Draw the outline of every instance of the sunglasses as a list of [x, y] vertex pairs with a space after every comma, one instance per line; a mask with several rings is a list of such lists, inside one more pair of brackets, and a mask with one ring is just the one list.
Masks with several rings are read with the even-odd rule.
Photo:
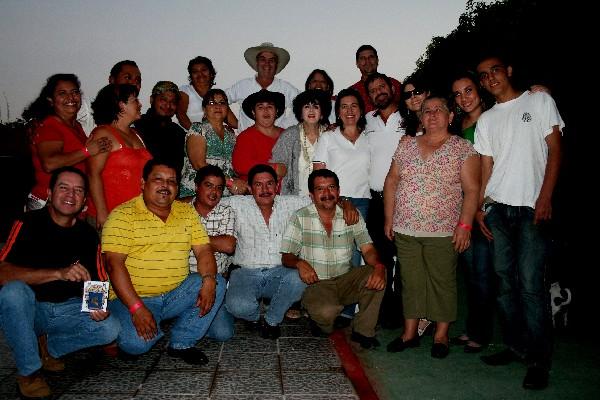
[[403, 100], [407, 100], [410, 99], [413, 95], [415, 96], [423, 94], [425, 91], [421, 89], [415, 89], [408, 91], [404, 91], [401, 96]]

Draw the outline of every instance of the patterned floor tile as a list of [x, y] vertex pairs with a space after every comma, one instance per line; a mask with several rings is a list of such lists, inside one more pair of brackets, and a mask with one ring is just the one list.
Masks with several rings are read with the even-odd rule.
[[309, 370], [318, 371], [341, 372], [341, 362], [335, 353], [327, 352], [281, 352], [281, 366], [283, 370]]
[[70, 393], [120, 393], [133, 395], [145, 378], [146, 372], [138, 370], [101, 370], [96, 374], [92, 374], [85, 377], [72, 385], [67, 391]]
[[223, 352], [234, 352], [238, 353], [255, 352], [277, 352], [277, 346], [276, 341], [268, 339], [263, 339], [259, 337], [251, 337], [237, 336], [226, 342], [225, 341], [223, 348]]
[[334, 395], [291, 395], [285, 396], [285, 400], [360, 400], [358, 396], [352, 395], [341, 395], [338, 394]]
[[210, 372], [214, 372], [216, 368], [217, 364], [219, 360], [219, 352], [204, 352], [207, 357], [209, 361], [208, 364], [202, 366], [189, 364], [179, 358], [170, 357], [165, 351], [161, 356], [159, 361], [155, 368], [157, 370], [192, 370]]
[[219, 342], [211, 339], [204, 338], [197, 343], [196, 346], [205, 352], [220, 352], [223, 346], [223, 342]]
[[279, 370], [279, 360], [276, 353], [246, 353], [224, 352], [221, 357], [218, 368], [219, 371], [224, 371], [231, 370], [235, 371], [240, 370]]
[[263, 395], [265, 394], [257, 395], [243, 395], [221, 395], [211, 396], [210, 400], [283, 400], [284, 398], [283, 396], [273, 395]]
[[348, 378], [341, 372], [337, 373], [333, 372], [299, 372], [283, 371], [283, 386], [285, 395], [305, 395], [314, 394], [334, 396], [341, 395], [356, 395], [354, 389]]
[[87, 393], [67, 393], [60, 396], [58, 400], [128, 400], [132, 398], [132, 395], [122, 394], [111, 394], [103, 393], [105, 394]]
[[320, 338], [309, 337], [305, 338], [279, 338], [279, 347], [281, 352], [297, 351], [311, 353], [330, 353], [334, 351], [331, 341], [326, 338]]
[[138, 400], [195, 400], [208, 399], [208, 396], [188, 395], [158, 394], [140, 393], [133, 398]]
[[4, 378], [14, 374], [15, 370], [14, 368], [0, 368], [0, 380], [3, 380]]
[[98, 368], [108, 370], [123, 369], [146, 370], [150, 369], [159, 359], [163, 351], [162, 349], [155, 347], [148, 352], [132, 360], [124, 360], [118, 357], [103, 356], [98, 359]]
[[313, 337], [308, 327], [303, 325], [282, 325], [281, 328], [282, 333], [281, 336], [284, 337]]
[[145, 381], [142, 386], [138, 394], [151, 395], [183, 395], [208, 396], [213, 377], [213, 373], [206, 372], [190, 371], [177, 372], [173, 371], [157, 371], [151, 373]]
[[16, 374], [12, 374], [3, 377], [0, 381], [0, 399], [14, 399], [18, 398], [17, 394], [16, 385]]
[[211, 396], [227, 394], [238, 395], [282, 395], [280, 375], [278, 371], [261, 371], [257, 373], [256, 371], [225, 371], [223, 372], [218, 372], [214, 386], [211, 393]]

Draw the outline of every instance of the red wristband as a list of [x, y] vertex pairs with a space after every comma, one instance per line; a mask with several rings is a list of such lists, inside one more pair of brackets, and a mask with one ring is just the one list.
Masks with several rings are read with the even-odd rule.
[[88, 149], [86, 148], [88, 147], [84, 147], [83, 149], [82, 147], [82, 151], [85, 155], [85, 156], [89, 158], [90, 156], [91, 158], [91, 155]]
[[462, 222], [460, 222], [456, 225], [459, 227], [465, 230], [470, 231], [472, 230], [472, 226], [464, 223]]
[[132, 315], [140, 308], [144, 305], [142, 301], [140, 300], [129, 307], [129, 311]]
[[375, 267], [379, 267], [379, 266], [383, 268], [384, 270], [386, 269], [385, 265], [381, 263], [377, 263], [376, 265], [375, 263]]

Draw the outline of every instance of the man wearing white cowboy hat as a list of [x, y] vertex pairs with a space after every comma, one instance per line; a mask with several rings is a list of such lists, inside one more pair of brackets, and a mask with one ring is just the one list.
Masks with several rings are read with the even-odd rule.
[[[239, 81], [226, 90], [227, 97], [231, 103], [240, 103], [248, 96], [263, 89], [284, 94], [285, 100], [286, 112], [276, 120], [275, 125], [284, 128], [297, 124], [292, 112], [291, 113], [292, 101], [300, 91], [287, 81], [275, 78], [275, 75], [282, 71], [290, 60], [290, 56], [287, 50], [279, 47], [275, 47], [272, 43], [265, 42], [258, 46], [248, 48], [244, 53], [245, 58], [250, 67], [256, 71], [256, 75]], [[255, 123], [240, 108], [239, 117], [238, 132], [241, 132]]]

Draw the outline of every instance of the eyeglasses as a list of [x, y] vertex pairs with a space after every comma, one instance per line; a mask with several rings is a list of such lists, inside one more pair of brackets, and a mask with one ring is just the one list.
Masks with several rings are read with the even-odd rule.
[[411, 98], [413, 95], [415, 96], [423, 94], [425, 91], [421, 89], [412, 89], [414, 90], [404, 91], [401, 96], [403, 100], [407, 100]]
[[223, 105], [225, 106], [229, 104], [225, 101], [217, 101], [211, 100], [207, 102], [207, 105], [215, 106], [216, 105]]

